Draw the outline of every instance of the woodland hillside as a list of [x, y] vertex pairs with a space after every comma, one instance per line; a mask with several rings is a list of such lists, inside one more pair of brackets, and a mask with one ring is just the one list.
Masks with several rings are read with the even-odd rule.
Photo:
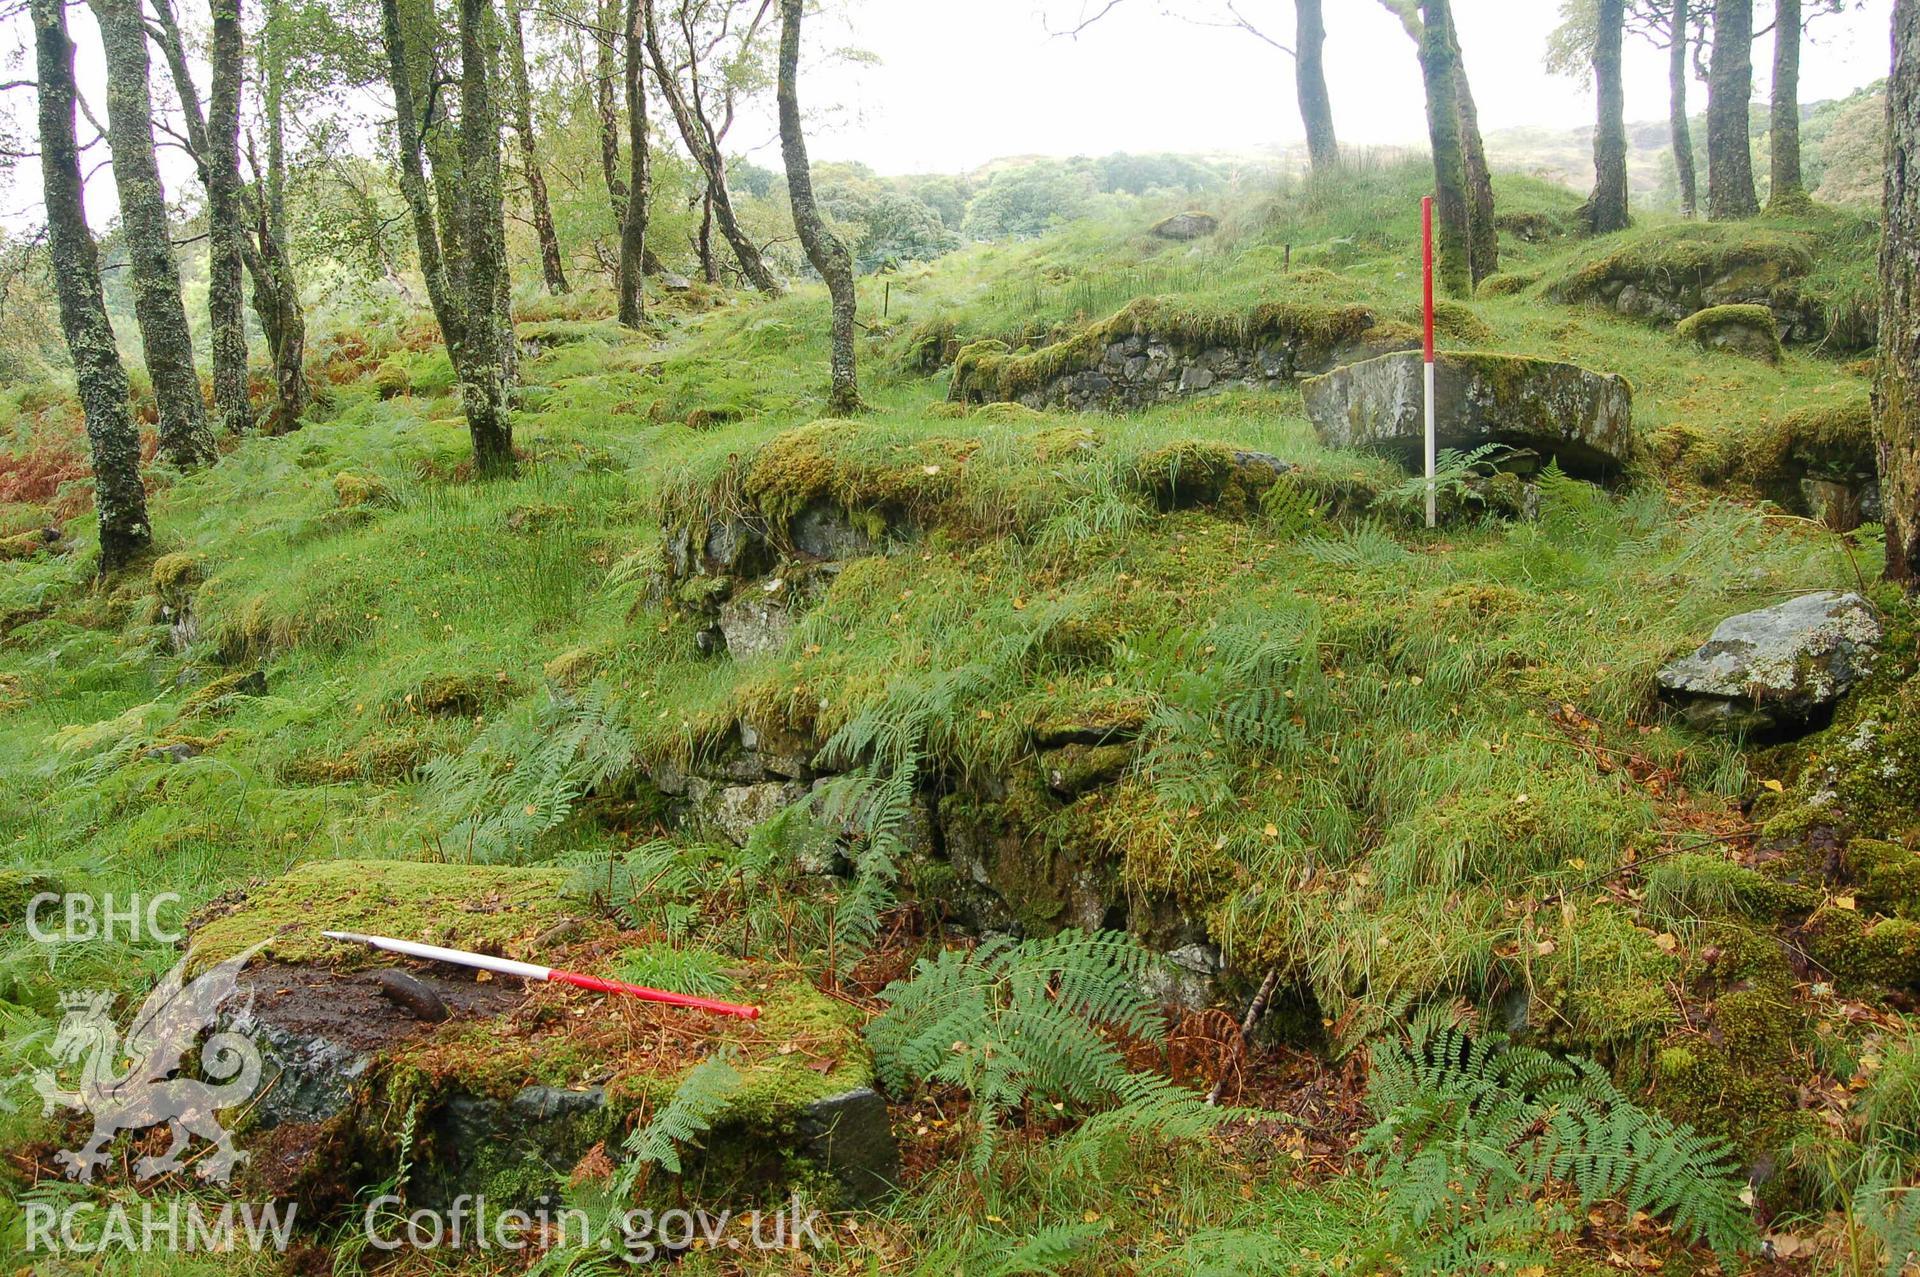
[[[1554, 48], [1587, 60], [1602, 103], [1577, 191], [1545, 133], [1479, 131], [1461, 36], [1443, 2], [1393, 5], [1395, 53], [1426, 87], [1431, 154], [1340, 144], [1341, 83], [1314, 99], [1316, 0], [1284, 6], [1309, 147], [1301, 162], [1118, 152], [905, 178], [812, 159], [829, 8], [647, 0], [536, 10], [478, 0], [173, 12], [165, 0], [31, 4], [43, 229], [8, 240], [0, 359], [0, 1242], [22, 1272], [604, 1274], [675, 1262], [690, 1272], [1884, 1274], [1920, 1272], [1920, 656], [1917, 639], [1920, 203], [1901, 158], [1920, 125], [1920, 5], [1898, 0], [1893, 65], [1862, 68], [1860, 96], [1770, 120], [1732, 118], [1726, 64], [1753, 52], [1731, 0], [1680, 20], [1680, 45], [1716, 72], [1687, 210], [1675, 137], [1640, 142], [1606, 83], [1659, 4], [1573, 0]], [[1436, 464], [1423, 471], [1421, 201], [1438, 220]], [[735, 154], [726, 123], [764, 102], [778, 170]], [[495, 972], [323, 935], [388, 937], [523, 965]], [[68, 35], [100, 42], [109, 75], [97, 131]], [[528, 963], [726, 1006], [694, 1008], [529, 974]], [[216, 1221], [137, 1244], [155, 1211]], [[291, 1222], [264, 1242], [236, 1212], [271, 1209]], [[89, 223], [108, 183], [120, 216]]]

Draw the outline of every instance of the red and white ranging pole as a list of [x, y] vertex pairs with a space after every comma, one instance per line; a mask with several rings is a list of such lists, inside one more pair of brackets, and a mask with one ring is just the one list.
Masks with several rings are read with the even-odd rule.
[[327, 938], [364, 945], [398, 954], [533, 980], [563, 983], [599, 992], [624, 994], [648, 1001], [751, 1020], [759, 1018], [760, 1008], [666, 991], [538, 965], [417, 942], [362, 934], [327, 931], [322, 933]]
[[1422, 198], [1424, 373], [1424, 459], [1426, 483], [1426, 526], [1433, 529], [1437, 521], [1437, 501], [1436, 484], [1437, 450], [1435, 391], [1434, 267], [1435, 263], [1433, 228], [1433, 197]]

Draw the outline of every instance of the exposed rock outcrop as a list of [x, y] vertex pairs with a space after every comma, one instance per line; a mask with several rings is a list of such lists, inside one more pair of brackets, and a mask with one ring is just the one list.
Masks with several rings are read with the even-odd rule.
[[1839, 698], [1870, 671], [1885, 629], [1870, 604], [1856, 593], [1821, 592], [1725, 619], [1698, 650], [1665, 666], [1657, 677], [1662, 694], [1677, 704], [1687, 721], [1702, 728], [1747, 732], [1793, 732], [1824, 721]]
[[[1498, 354], [1442, 353], [1436, 360], [1437, 435], [1439, 448], [1466, 451], [1491, 443], [1551, 456], [1570, 473], [1598, 479], [1618, 478], [1641, 454], [1633, 427], [1631, 386], [1623, 378], [1566, 364]], [[1306, 382], [1302, 388], [1308, 414], [1322, 441], [1331, 447], [1381, 452], [1418, 467], [1424, 446], [1423, 377], [1421, 356], [1411, 353], [1389, 355], [1341, 368]]]

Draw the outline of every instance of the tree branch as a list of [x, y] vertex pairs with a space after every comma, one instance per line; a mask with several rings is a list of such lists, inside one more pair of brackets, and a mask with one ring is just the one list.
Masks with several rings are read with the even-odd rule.
[[1096, 24], [1126, 1], [1124, 0], [1106, 0], [1098, 11], [1088, 15], [1083, 4], [1081, 20], [1071, 28], [1058, 30], [1047, 27], [1049, 35], [1055, 38], [1076, 38], [1089, 28]]

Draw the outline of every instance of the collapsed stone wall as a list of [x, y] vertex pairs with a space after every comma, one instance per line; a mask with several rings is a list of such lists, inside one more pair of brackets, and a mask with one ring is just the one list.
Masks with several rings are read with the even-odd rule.
[[1405, 325], [1379, 323], [1366, 307], [1276, 303], [1243, 315], [1205, 315], [1183, 311], [1151, 298], [1138, 300], [1114, 316], [1069, 339], [1030, 352], [1014, 353], [998, 341], [977, 342], [957, 352], [948, 398], [958, 403], [1016, 402], [1035, 409], [1055, 408], [1076, 411], [1128, 411], [1233, 387], [1269, 389], [1372, 355], [1417, 347], [1418, 335]]
[[1756, 233], [1738, 241], [1707, 240], [1702, 229], [1689, 227], [1647, 238], [1576, 269], [1547, 288], [1548, 299], [1562, 303], [1603, 305], [1630, 317], [1677, 324], [1702, 311], [1725, 306], [1760, 306], [1770, 308], [1780, 341], [1799, 344], [1826, 343], [1838, 349], [1855, 350], [1873, 346], [1878, 321], [1869, 308], [1859, 305], [1830, 305], [1805, 285], [1815, 266], [1812, 254], [1801, 244], [1783, 236]]

